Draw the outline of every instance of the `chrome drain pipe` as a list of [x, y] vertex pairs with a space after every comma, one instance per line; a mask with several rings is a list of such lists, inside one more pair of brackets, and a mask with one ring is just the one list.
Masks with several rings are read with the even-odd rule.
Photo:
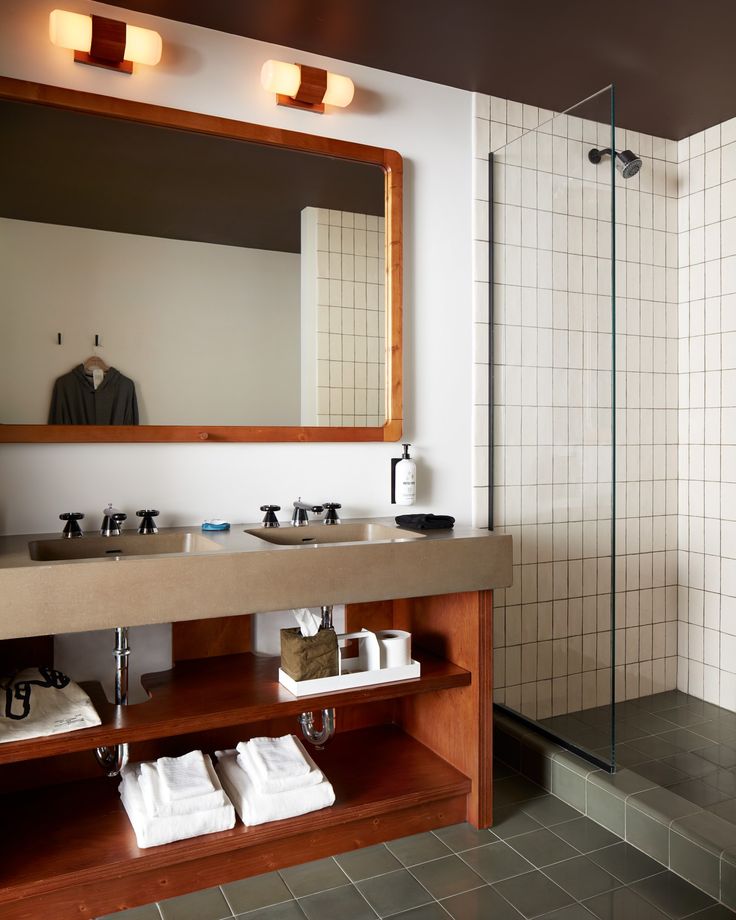
[[[128, 704], [128, 685], [130, 648], [128, 638], [128, 627], [116, 627], [115, 632], [115, 645], [113, 654], [115, 659], [115, 669], [114, 702], [116, 706], [124, 706]], [[128, 761], [128, 744], [98, 747], [95, 752], [98, 763], [105, 770], [107, 777], [117, 777]]]
[[301, 713], [298, 718], [302, 733], [305, 739], [310, 743], [318, 750], [323, 749], [326, 744], [335, 734], [335, 708], [327, 708], [322, 710], [322, 726], [320, 730], [316, 730], [313, 711], [309, 711]]
[[[312, 711], [303, 712], [298, 717], [303, 737], [318, 750], [323, 749], [326, 744], [335, 734], [335, 708], [327, 708], [322, 710], [322, 726], [320, 730], [316, 730], [314, 714]], [[333, 629], [333, 605], [322, 605], [321, 610], [322, 616], [320, 630]]]

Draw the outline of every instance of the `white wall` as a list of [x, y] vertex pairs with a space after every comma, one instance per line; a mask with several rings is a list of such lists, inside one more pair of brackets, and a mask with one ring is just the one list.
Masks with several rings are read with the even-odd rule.
[[[294, 254], [0, 218], [0, 422], [5, 423], [45, 424], [54, 380], [95, 353], [135, 382], [141, 425], [291, 425], [300, 423], [300, 255]], [[101, 348], [93, 348], [95, 334], [100, 334]]]
[[[4, 75], [394, 148], [405, 158], [405, 258], [404, 439], [414, 442], [419, 468], [418, 509], [450, 513], [466, 524], [471, 517], [471, 93], [188, 25], [130, 13], [129, 22], [159, 30], [164, 40], [164, 57], [157, 68], [137, 67], [132, 77], [72, 63], [71, 53], [54, 47], [48, 41], [48, 14], [55, 4], [41, 0], [0, 0], [0, 58]], [[345, 516], [389, 514], [389, 458], [400, 452], [396, 445], [362, 444], [322, 445], [241, 445], [237, 444], [125, 445], [11, 445], [0, 448], [0, 532], [11, 533], [56, 530], [60, 510], [81, 510], [92, 514], [95, 521], [107, 500], [130, 512], [150, 502], [162, 510], [161, 524], [195, 523], [214, 513], [253, 522], [263, 502], [289, 503], [300, 494], [319, 500], [333, 498], [343, 503]], [[269, 57], [315, 64], [352, 76], [358, 90], [352, 107], [322, 116], [276, 107], [274, 99], [259, 88], [260, 66]], [[74, 9], [118, 17], [121, 11], [103, 4], [77, 0]]]

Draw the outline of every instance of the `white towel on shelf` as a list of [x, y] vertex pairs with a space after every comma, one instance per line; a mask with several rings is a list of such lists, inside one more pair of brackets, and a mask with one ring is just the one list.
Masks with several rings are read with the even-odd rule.
[[285, 819], [319, 810], [334, 805], [335, 795], [332, 785], [325, 779], [316, 785], [285, 791], [270, 795], [258, 792], [248, 772], [241, 767], [235, 750], [216, 752], [217, 759], [216, 770], [225, 791], [233, 803], [238, 814], [247, 827]]
[[167, 817], [181, 815], [186, 815], [223, 807], [230, 803], [222, 789], [209, 757], [205, 756], [205, 765], [214, 787], [215, 791], [185, 798], [172, 802], [165, 801], [163, 797], [162, 785], [157, 762], [144, 762], [140, 764], [139, 784], [148, 815], [154, 817]]
[[238, 754], [238, 761], [241, 767], [247, 771], [259, 793], [272, 794], [316, 785], [324, 780], [324, 775], [297, 739], [297, 743], [302, 749], [303, 755], [310, 768], [308, 773], [303, 775], [278, 777], [264, 776], [258, 771], [257, 763], [251, 752], [250, 743], [241, 743], [237, 746]]
[[216, 791], [205, 762], [205, 757], [201, 751], [192, 751], [184, 755], [176, 758], [162, 757], [157, 760], [157, 769], [161, 782], [161, 792], [164, 801], [171, 802]]
[[[252, 739], [246, 744], [254, 762], [255, 768], [262, 779], [276, 780], [288, 777], [306, 776], [310, 771], [311, 767], [306, 758], [304, 750], [295, 736], [290, 734], [282, 737], [273, 738], [261, 737]], [[242, 753], [244, 745], [241, 741], [237, 748], [238, 752]]]
[[139, 849], [147, 848], [167, 844], [175, 841], [227, 830], [235, 825], [235, 812], [232, 804], [217, 808], [190, 814], [165, 817], [152, 817], [147, 814], [139, 783], [140, 764], [127, 765], [122, 772], [123, 777], [119, 789], [121, 799], [134, 831]]

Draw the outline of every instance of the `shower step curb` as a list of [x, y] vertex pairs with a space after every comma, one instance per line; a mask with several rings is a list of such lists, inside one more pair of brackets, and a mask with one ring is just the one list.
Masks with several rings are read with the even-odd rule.
[[736, 826], [688, 801], [638, 774], [635, 769], [628, 768], [609, 774], [496, 709], [494, 713], [494, 756], [520, 772], [565, 802], [732, 910], [736, 911]]

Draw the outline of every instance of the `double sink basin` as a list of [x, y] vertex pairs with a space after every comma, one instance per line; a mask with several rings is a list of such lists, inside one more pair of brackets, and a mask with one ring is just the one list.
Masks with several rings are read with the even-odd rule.
[[[125, 534], [118, 537], [95, 536], [72, 539], [61, 538], [31, 541], [28, 545], [30, 560], [42, 562], [137, 556], [195, 554], [219, 552], [225, 549], [223, 545], [197, 532], [164, 532], [153, 535]], [[399, 542], [422, 539], [424, 535], [381, 524], [344, 522], [338, 525], [327, 526], [321, 523], [315, 523], [300, 527], [256, 528], [246, 529], [244, 533], [273, 545], [298, 547], [359, 542]]]

